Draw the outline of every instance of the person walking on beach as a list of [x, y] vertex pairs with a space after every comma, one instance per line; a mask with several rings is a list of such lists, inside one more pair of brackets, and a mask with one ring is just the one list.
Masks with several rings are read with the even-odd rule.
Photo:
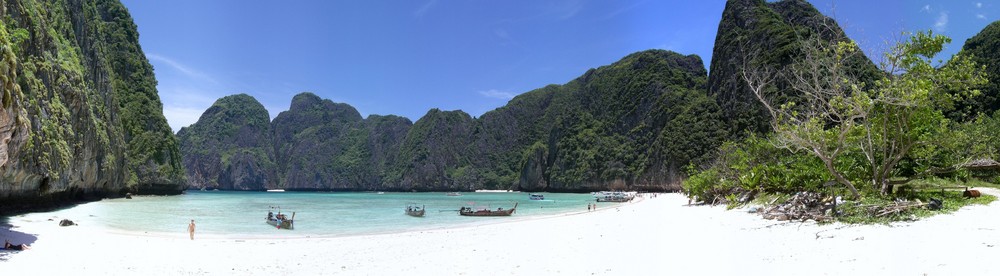
[[196, 226], [195, 225], [195, 221], [192, 219], [188, 227], [188, 230], [191, 241], [193, 238]]

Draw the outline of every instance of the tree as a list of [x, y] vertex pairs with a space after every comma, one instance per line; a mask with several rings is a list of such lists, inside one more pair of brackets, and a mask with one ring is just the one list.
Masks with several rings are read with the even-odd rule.
[[[970, 59], [960, 56], [954, 57], [947, 66], [937, 68], [932, 65], [932, 59], [950, 39], [929, 32], [913, 34], [908, 41], [895, 45], [879, 65], [886, 73], [881, 79], [869, 84], [851, 70], [848, 62], [861, 53], [853, 41], [828, 42], [817, 36], [801, 39], [802, 56], [791, 65], [779, 70], [753, 62], [755, 55], [745, 55], [741, 76], [759, 101], [771, 116], [771, 125], [775, 133], [776, 146], [794, 151], [805, 151], [819, 158], [836, 181], [846, 186], [855, 198], [861, 197], [854, 184], [838, 166], [848, 152], [858, 152], [864, 155], [867, 164], [862, 170], [869, 173], [871, 186], [884, 194], [891, 192], [894, 182], [889, 180], [898, 175], [897, 167], [903, 158], [921, 158], [910, 154], [914, 148], [930, 144], [935, 132], [946, 130], [948, 121], [941, 112], [951, 107], [955, 95], [967, 97], [977, 94], [971, 88], [986, 80]], [[794, 97], [779, 97], [773, 84], [777, 78], [784, 78], [798, 94]], [[964, 92], [948, 94], [945, 89]]]
[[[924, 154], [911, 154], [916, 148], [931, 147], [941, 141], [935, 141], [936, 134], [948, 131], [950, 121], [943, 115], [954, 108], [955, 102], [974, 97], [980, 92], [972, 88], [980, 86], [986, 82], [984, 71], [965, 55], [955, 55], [945, 66], [933, 67], [934, 56], [940, 52], [945, 44], [952, 41], [947, 37], [929, 32], [912, 34], [908, 41], [898, 44], [885, 54], [878, 66], [889, 74], [875, 82], [872, 98], [873, 106], [872, 116], [864, 123], [864, 136], [859, 145], [872, 169], [871, 183], [883, 194], [891, 193], [893, 185], [901, 184], [940, 169], [927, 162], [935, 151], [920, 151]], [[922, 170], [900, 180], [893, 180], [897, 166], [905, 158], [911, 158], [919, 163], [923, 162]], [[943, 164], [954, 168], [960, 164]]]

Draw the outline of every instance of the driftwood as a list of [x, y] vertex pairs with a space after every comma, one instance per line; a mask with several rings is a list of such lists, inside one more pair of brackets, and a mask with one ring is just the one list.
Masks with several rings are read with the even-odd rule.
[[804, 221], [808, 220], [823, 221], [827, 221], [832, 220], [832, 217], [826, 215], [826, 210], [833, 206], [824, 204], [822, 195], [818, 193], [808, 192], [799, 192], [794, 195], [786, 202], [768, 207], [762, 213], [763, 218], [768, 219], [773, 219], [781, 221], [790, 220], [797, 220]]
[[882, 217], [890, 215], [899, 214], [905, 211], [916, 208], [925, 206], [929, 205], [927, 203], [923, 203], [918, 200], [916, 201], [898, 201], [888, 205], [882, 206], [874, 206], [869, 209], [870, 213], [877, 217]]

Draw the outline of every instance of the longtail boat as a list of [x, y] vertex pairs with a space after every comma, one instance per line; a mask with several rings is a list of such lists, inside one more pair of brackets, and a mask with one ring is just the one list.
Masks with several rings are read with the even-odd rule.
[[287, 216], [279, 211], [276, 215], [269, 211], [266, 219], [266, 223], [279, 229], [285, 229], [290, 230], [294, 229], [294, 222], [295, 212], [293, 212], [291, 218], [287, 218]]
[[415, 217], [423, 217], [425, 213], [425, 206], [421, 205], [422, 206], [416, 206], [416, 204], [409, 204], [406, 208], [406, 214]]
[[463, 207], [459, 210], [459, 214], [463, 216], [509, 216], [514, 213], [517, 207], [517, 202], [515, 202], [513, 208], [505, 210], [503, 208], [499, 208], [496, 210], [492, 210], [487, 208], [475, 209], [472, 207]]

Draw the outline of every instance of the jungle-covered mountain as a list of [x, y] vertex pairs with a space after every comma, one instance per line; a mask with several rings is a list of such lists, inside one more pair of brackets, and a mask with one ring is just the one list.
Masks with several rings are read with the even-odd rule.
[[119, 1], [29, 0], [0, 1], [0, 90], [3, 98], [0, 107], [0, 212], [23, 208], [41, 207], [80, 199], [135, 193], [177, 194], [187, 186], [177, 142], [163, 116], [152, 68], [141, 49], [135, 24], [124, 6]]
[[[310, 93], [295, 95], [289, 110], [281, 113], [269, 124], [271, 136], [252, 141], [273, 141], [273, 157], [262, 144], [242, 141], [246, 137], [256, 137], [267, 132], [258, 122], [268, 114], [246, 95], [231, 96], [219, 100], [194, 124], [179, 131], [185, 163], [191, 166], [219, 161], [219, 166], [202, 166], [189, 172], [192, 188], [209, 188], [255, 190], [274, 188], [297, 190], [380, 190], [425, 191], [492, 189], [516, 189], [530, 191], [582, 191], [622, 188], [653, 190], [675, 190], [683, 167], [719, 145], [724, 135], [724, 121], [715, 102], [704, 94], [707, 74], [700, 58], [661, 50], [650, 50], [632, 54], [613, 64], [590, 70], [578, 78], [563, 85], [551, 85], [519, 95], [502, 107], [475, 118], [464, 112], [433, 109], [414, 123], [403, 117], [373, 115], [363, 119], [352, 106], [321, 99]], [[240, 153], [262, 159], [256, 162], [233, 157]], [[234, 98], [240, 98], [240, 104], [231, 104]]]
[[[399, 126], [389, 137], [366, 136], [370, 119], [361, 119], [353, 108], [331, 103], [316, 105], [314, 115], [306, 117], [296, 103], [302, 95], [297, 96], [287, 117], [282, 114], [273, 122], [278, 181], [272, 184], [274, 188], [370, 190], [436, 190], [517, 189], [531, 191], [585, 191], [611, 189], [675, 190], [687, 164], [704, 162], [724, 139], [741, 136], [745, 132], [768, 132], [767, 118], [737, 72], [749, 53], [754, 53], [753, 62], [779, 68], [801, 55], [800, 40], [806, 37], [816, 37], [828, 41], [844, 41], [848, 38], [832, 19], [825, 17], [809, 3], [799, 0], [768, 3], [762, 0], [732, 0], [727, 2], [720, 24], [709, 77], [699, 57], [654, 50], [632, 54], [613, 64], [590, 70], [564, 85], [551, 85], [521, 94], [502, 107], [474, 119], [464, 112], [432, 110], [410, 127]], [[860, 55], [851, 61], [858, 74], [874, 80], [880, 73], [866, 57]], [[389, 148], [374, 159], [371, 140], [383, 141]], [[788, 85], [779, 83], [778, 87], [787, 98], [797, 95]]]
[[957, 109], [957, 114], [951, 114], [960, 119], [968, 119], [981, 113], [986, 114], [990, 114], [1000, 108], [1000, 21], [995, 21], [986, 27], [976, 35], [968, 39], [965, 43], [961, 51], [964, 54], [972, 56], [972, 60], [984, 67], [989, 82], [983, 87], [979, 87], [980, 95], [967, 101], [960, 103]]
[[[764, 67], [779, 69], [790, 65], [803, 56], [802, 41], [818, 38], [823, 41], [848, 41], [848, 37], [834, 20], [821, 14], [814, 6], [804, 0], [788, 0], [769, 3], [762, 0], [729, 0], [726, 4], [715, 40], [708, 84], [708, 94], [716, 99], [727, 121], [728, 129], [733, 138], [743, 136], [746, 132], [763, 133], [770, 131], [769, 117], [739, 73], [746, 64], [755, 67]], [[871, 82], [880, 76], [881, 72], [864, 54], [851, 57], [850, 66], [863, 81]], [[775, 81], [775, 87], [783, 97], [794, 99], [798, 93], [792, 88], [788, 79], [779, 76]]]

